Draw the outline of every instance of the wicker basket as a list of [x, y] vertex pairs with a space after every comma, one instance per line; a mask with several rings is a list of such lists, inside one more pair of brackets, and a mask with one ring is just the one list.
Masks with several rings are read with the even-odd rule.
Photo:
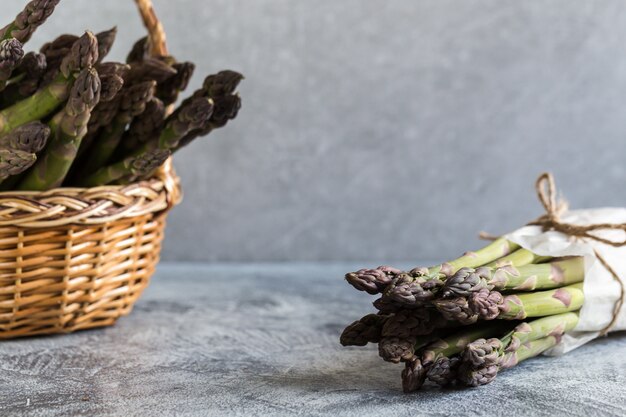
[[[134, 303], [148, 284], [159, 258], [167, 213], [181, 198], [179, 181], [169, 160], [151, 180], [125, 186], [105, 186], [93, 188], [60, 188], [44, 192], [0, 192], [0, 339], [41, 334], [65, 333], [77, 330], [112, 325], [119, 317], [129, 313]], [[151, 50], [154, 55], [167, 55], [165, 36], [149, 0], [135, 0], [149, 33]]]

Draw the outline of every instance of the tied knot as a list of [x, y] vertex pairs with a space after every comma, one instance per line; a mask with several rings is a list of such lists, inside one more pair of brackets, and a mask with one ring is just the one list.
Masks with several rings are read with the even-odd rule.
[[551, 223], [557, 225], [560, 224], [560, 218], [568, 209], [568, 203], [562, 198], [557, 199], [556, 197], [557, 193], [554, 178], [551, 173], [543, 173], [538, 178], [535, 185], [538, 197], [546, 212], [546, 213], [537, 220], [537, 223], [541, 222], [543, 227], [548, 229]]
[[[553, 230], [564, 234], [573, 238], [590, 239], [614, 247], [621, 247], [626, 246], [626, 237], [621, 240], [612, 240], [598, 235], [594, 233], [602, 230], [620, 230], [626, 233], [626, 224], [606, 223], [583, 225], [568, 223], [561, 220], [561, 216], [568, 211], [568, 203], [560, 197], [557, 201], [557, 191], [553, 175], [550, 173], [543, 173], [538, 178], [535, 185], [536, 191], [540, 202], [544, 208], [546, 213], [528, 225], [534, 225], [541, 226], [544, 231]], [[606, 335], [615, 325], [625, 301], [626, 288], [623, 282], [614, 270], [600, 254], [597, 250], [594, 250], [595, 256], [620, 286], [620, 296], [615, 305], [613, 311], [613, 317], [607, 326], [600, 331], [601, 335]]]

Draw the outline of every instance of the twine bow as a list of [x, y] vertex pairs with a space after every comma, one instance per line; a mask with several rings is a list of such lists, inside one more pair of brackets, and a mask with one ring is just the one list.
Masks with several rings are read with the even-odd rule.
[[[626, 234], [626, 224], [603, 223], [586, 225], [578, 225], [565, 222], [561, 220], [561, 215], [567, 211], [568, 207], [567, 203], [562, 199], [557, 200], [556, 196], [557, 192], [553, 175], [550, 173], [544, 173], [536, 180], [536, 189], [538, 197], [546, 212], [546, 213], [528, 225], [540, 225], [544, 231], [553, 230], [575, 238], [594, 240], [601, 243], [615, 247], [621, 247], [626, 246], [626, 238], [620, 241], [615, 241], [598, 236], [592, 232], [604, 230], [623, 230]], [[605, 335], [614, 327], [625, 301], [626, 291], [625, 285], [615, 271], [598, 252], [594, 250], [595, 256], [609, 273], [618, 283], [620, 287], [620, 296], [613, 309], [613, 317], [607, 326], [601, 330], [600, 334]]]

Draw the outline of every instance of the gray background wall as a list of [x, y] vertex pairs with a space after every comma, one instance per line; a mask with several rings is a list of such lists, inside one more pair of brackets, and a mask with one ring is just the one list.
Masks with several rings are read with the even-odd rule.
[[[169, 260], [222, 261], [346, 260], [389, 261], [448, 257], [477, 244], [477, 231], [506, 232], [541, 213], [533, 191], [534, 178], [543, 170], [552, 170], [573, 207], [626, 205], [626, 3], [618, 0], [587, 1], [449, 0], [156, 0], [155, 5], [167, 28], [171, 50], [180, 59], [194, 60], [198, 66], [192, 89], [201, 83], [202, 75], [228, 67], [242, 71], [248, 78], [240, 89], [245, 105], [236, 123], [176, 155], [176, 164], [187, 194], [184, 203], [171, 214], [164, 256]], [[35, 46], [60, 33], [119, 26], [119, 38], [112, 57], [122, 59], [131, 43], [143, 33], [130, 0], [62, 0], [58, 10], [33, 40]], [[4, 0], [2, 17], [8, 20], [24, 4], [22, 0]]]

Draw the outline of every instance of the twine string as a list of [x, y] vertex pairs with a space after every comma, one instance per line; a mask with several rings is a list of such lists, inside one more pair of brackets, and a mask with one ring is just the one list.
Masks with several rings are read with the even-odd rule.
[[[626, 224], [603, 223], [584, 225], [580, 225], [568, 223], [561, 220], [561, 215], [567, 211], [568, 207], [567, 203], [562, 199], [557, 200], [557, 191], [553, 175], [550, 173], [542, 173], [536, 181], [536, 187], [537, 195], [546, 213], [528, 225], [540, 225], [544, 231], [553, 230], [574, 238], [589, 239], [608, 245], [615, 247], [622, 247], [626, 246], [626, 238], [620, 241], [610, 240], [597, 235], [593, 233], [603, 230], [621, 230], [626, 232]], [[622, 280], [615, 271], [601, 255], [594, 249], [595, 256], [618, 284], [620, 288], [620, 295], [614, 306], [612, 319], [607, 326], [600, 331], [600, 335], [607, 335], [615, 325], [625, 301], [626, 295], [626, 286]]]

